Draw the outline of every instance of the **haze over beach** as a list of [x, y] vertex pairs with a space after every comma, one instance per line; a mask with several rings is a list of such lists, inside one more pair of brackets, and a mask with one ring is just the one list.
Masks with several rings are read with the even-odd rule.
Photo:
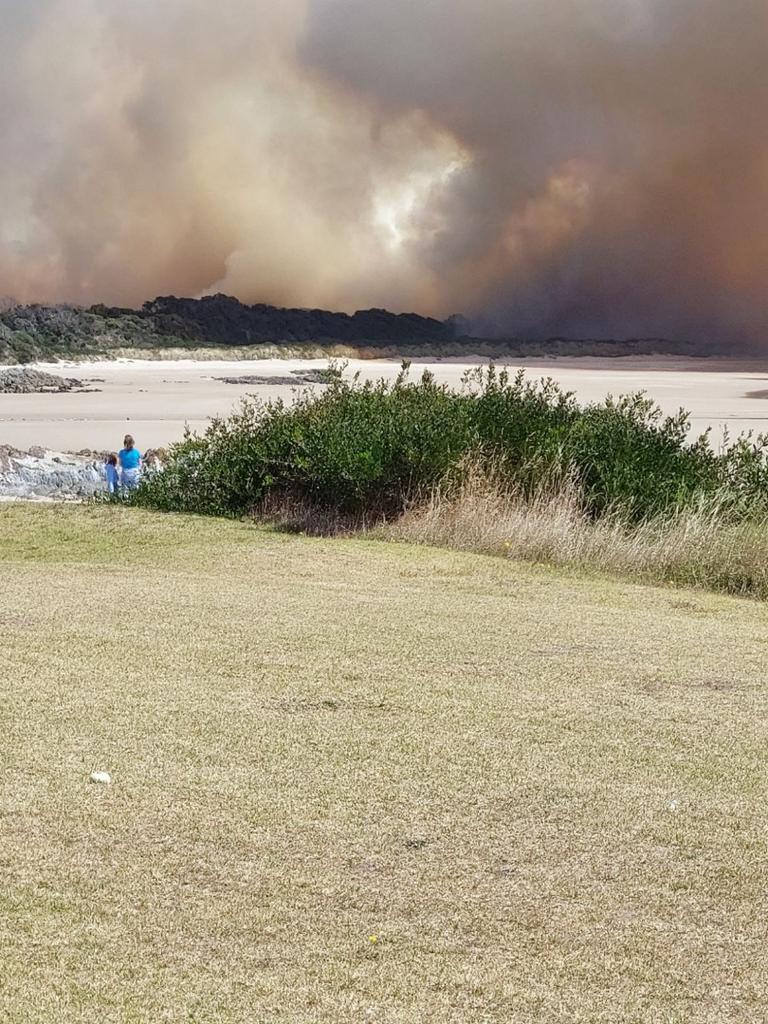
[[766, 139], [768, 10], [761, 0], [543, 0], [535, 4], [497, 0], [368, 3], [357, 0], [229, 0], [213, 10], [201, 0], [67, 0], [0, 0], [0, 127], [4, 144], [0, 181], [0, 292], [23, 302], [136, 305], [152, 295], [227, 292], [247, 300], [341, 309], [381, 306], [435, 315], [466, 314], [481, 334], [594, 337], [659, 336], [729, 345], [768, 343], [765, 286], [768, 275], [768, 143]]

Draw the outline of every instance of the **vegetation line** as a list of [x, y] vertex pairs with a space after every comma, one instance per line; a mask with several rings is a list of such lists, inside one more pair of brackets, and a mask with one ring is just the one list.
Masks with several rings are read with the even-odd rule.
[[413, 314], [395, 314], [382, 309], [362, 310], [350, 315], [315, 309], [283, 309], [262, 304], [246, 305], [229, 296], [215, 294], [198, 300], [161, 296], [135, 310], [97, 305], [87, 309], [68, 305], [22, 305], [0, 301], [0, 364], [119, 357], [132, 354], [147, 358], [272, 358], [344, 356], [364, 358], [423, 357], [430, 358], [479, 356], [485, 358], [568, 355], [573, 356], [677, 355], [704, 356], [717, 354], [712, 345], [655, 338], [624, 340], [585, 340], [554, 338], [541, 341], [514, 338], [492, 339], [472, 336], [470, 325], [458, 316], [442, 321]]

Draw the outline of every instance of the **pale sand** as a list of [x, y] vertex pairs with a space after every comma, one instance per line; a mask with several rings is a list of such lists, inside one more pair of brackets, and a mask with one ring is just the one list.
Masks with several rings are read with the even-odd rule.
[[[26, 449], [33, 445], [62, 450], [117, 449], [126, 431], [134, 435], [140, 448], [160, 447], [183, 437], [185, 423], [198, 432], [204, 429], [212, 416], [231, 413], [241, 397], [252, 392], [264, 397], [291, 398], [292, 390], [286, 386], [238, 386], [216, 381], [214, 377], [248, 375], [286, 376], [293, 369], [326, 366], [326, 360], [281, 360], [209, 362], [182, 361], [162, 362], [148, 360], [48, 365], [39, 367], [84, 379], [102, 378], [104, 382], [87, 385], [103, 389], [98, 394], [0, 395], [0, 443]], [[610, 393], [617, 395], [645, 389], [669, 414], [683, 407], [691, 412], [692, 430], [698, 433], [710, 425], [717, 440], [726, 426], [733, 437], [743, 430], [768, 431], [768, 399], [748, 395], [768, 389], [768, 364], [740, 364], [723, 360], [694, 360], [650, 357], [625, 359], [570, 359], [521, 361], [510, 366], [511, 371], [522, 365], [531, 377], [551, 376], [583, 402], [600, 400]], [[458, 387], [465, 369], [478, 364], [470, 360], [442, 362], [413, 361], [413, 375], [428, 367], [438, 379]], [[396, 361], [351, 361], [348, 372], [359, 371], [364, 378], [394, 377], [400, 366]]]

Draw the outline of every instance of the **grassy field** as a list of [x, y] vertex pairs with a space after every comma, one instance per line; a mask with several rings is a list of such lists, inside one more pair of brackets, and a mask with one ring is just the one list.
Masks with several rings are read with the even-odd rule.
[[[729, 598], [611, 582], [474, 555], [358, 540], [328, 541], [280, 535], [229, 522], [153, 515], [130, 510], [0, 506], [0, 715], [2, 720], [0, 834], [0, 1020], [22, 1024], [141, 1022], [468, 1024], [487, 1022], [762, 1022], [768, 1018], [767, 927], [768, 606]], [[94, 768], [112, 773], [110, 787], [88, 782]]]

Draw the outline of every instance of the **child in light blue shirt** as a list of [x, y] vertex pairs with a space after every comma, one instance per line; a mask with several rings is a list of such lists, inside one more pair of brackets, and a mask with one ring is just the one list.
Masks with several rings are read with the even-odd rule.
[[107, 486], [107, 490], [110, 495], [117, 495], [119, 492], [119, 476], [117, 455], [111, 454], [108, 458], [105, 467]]

